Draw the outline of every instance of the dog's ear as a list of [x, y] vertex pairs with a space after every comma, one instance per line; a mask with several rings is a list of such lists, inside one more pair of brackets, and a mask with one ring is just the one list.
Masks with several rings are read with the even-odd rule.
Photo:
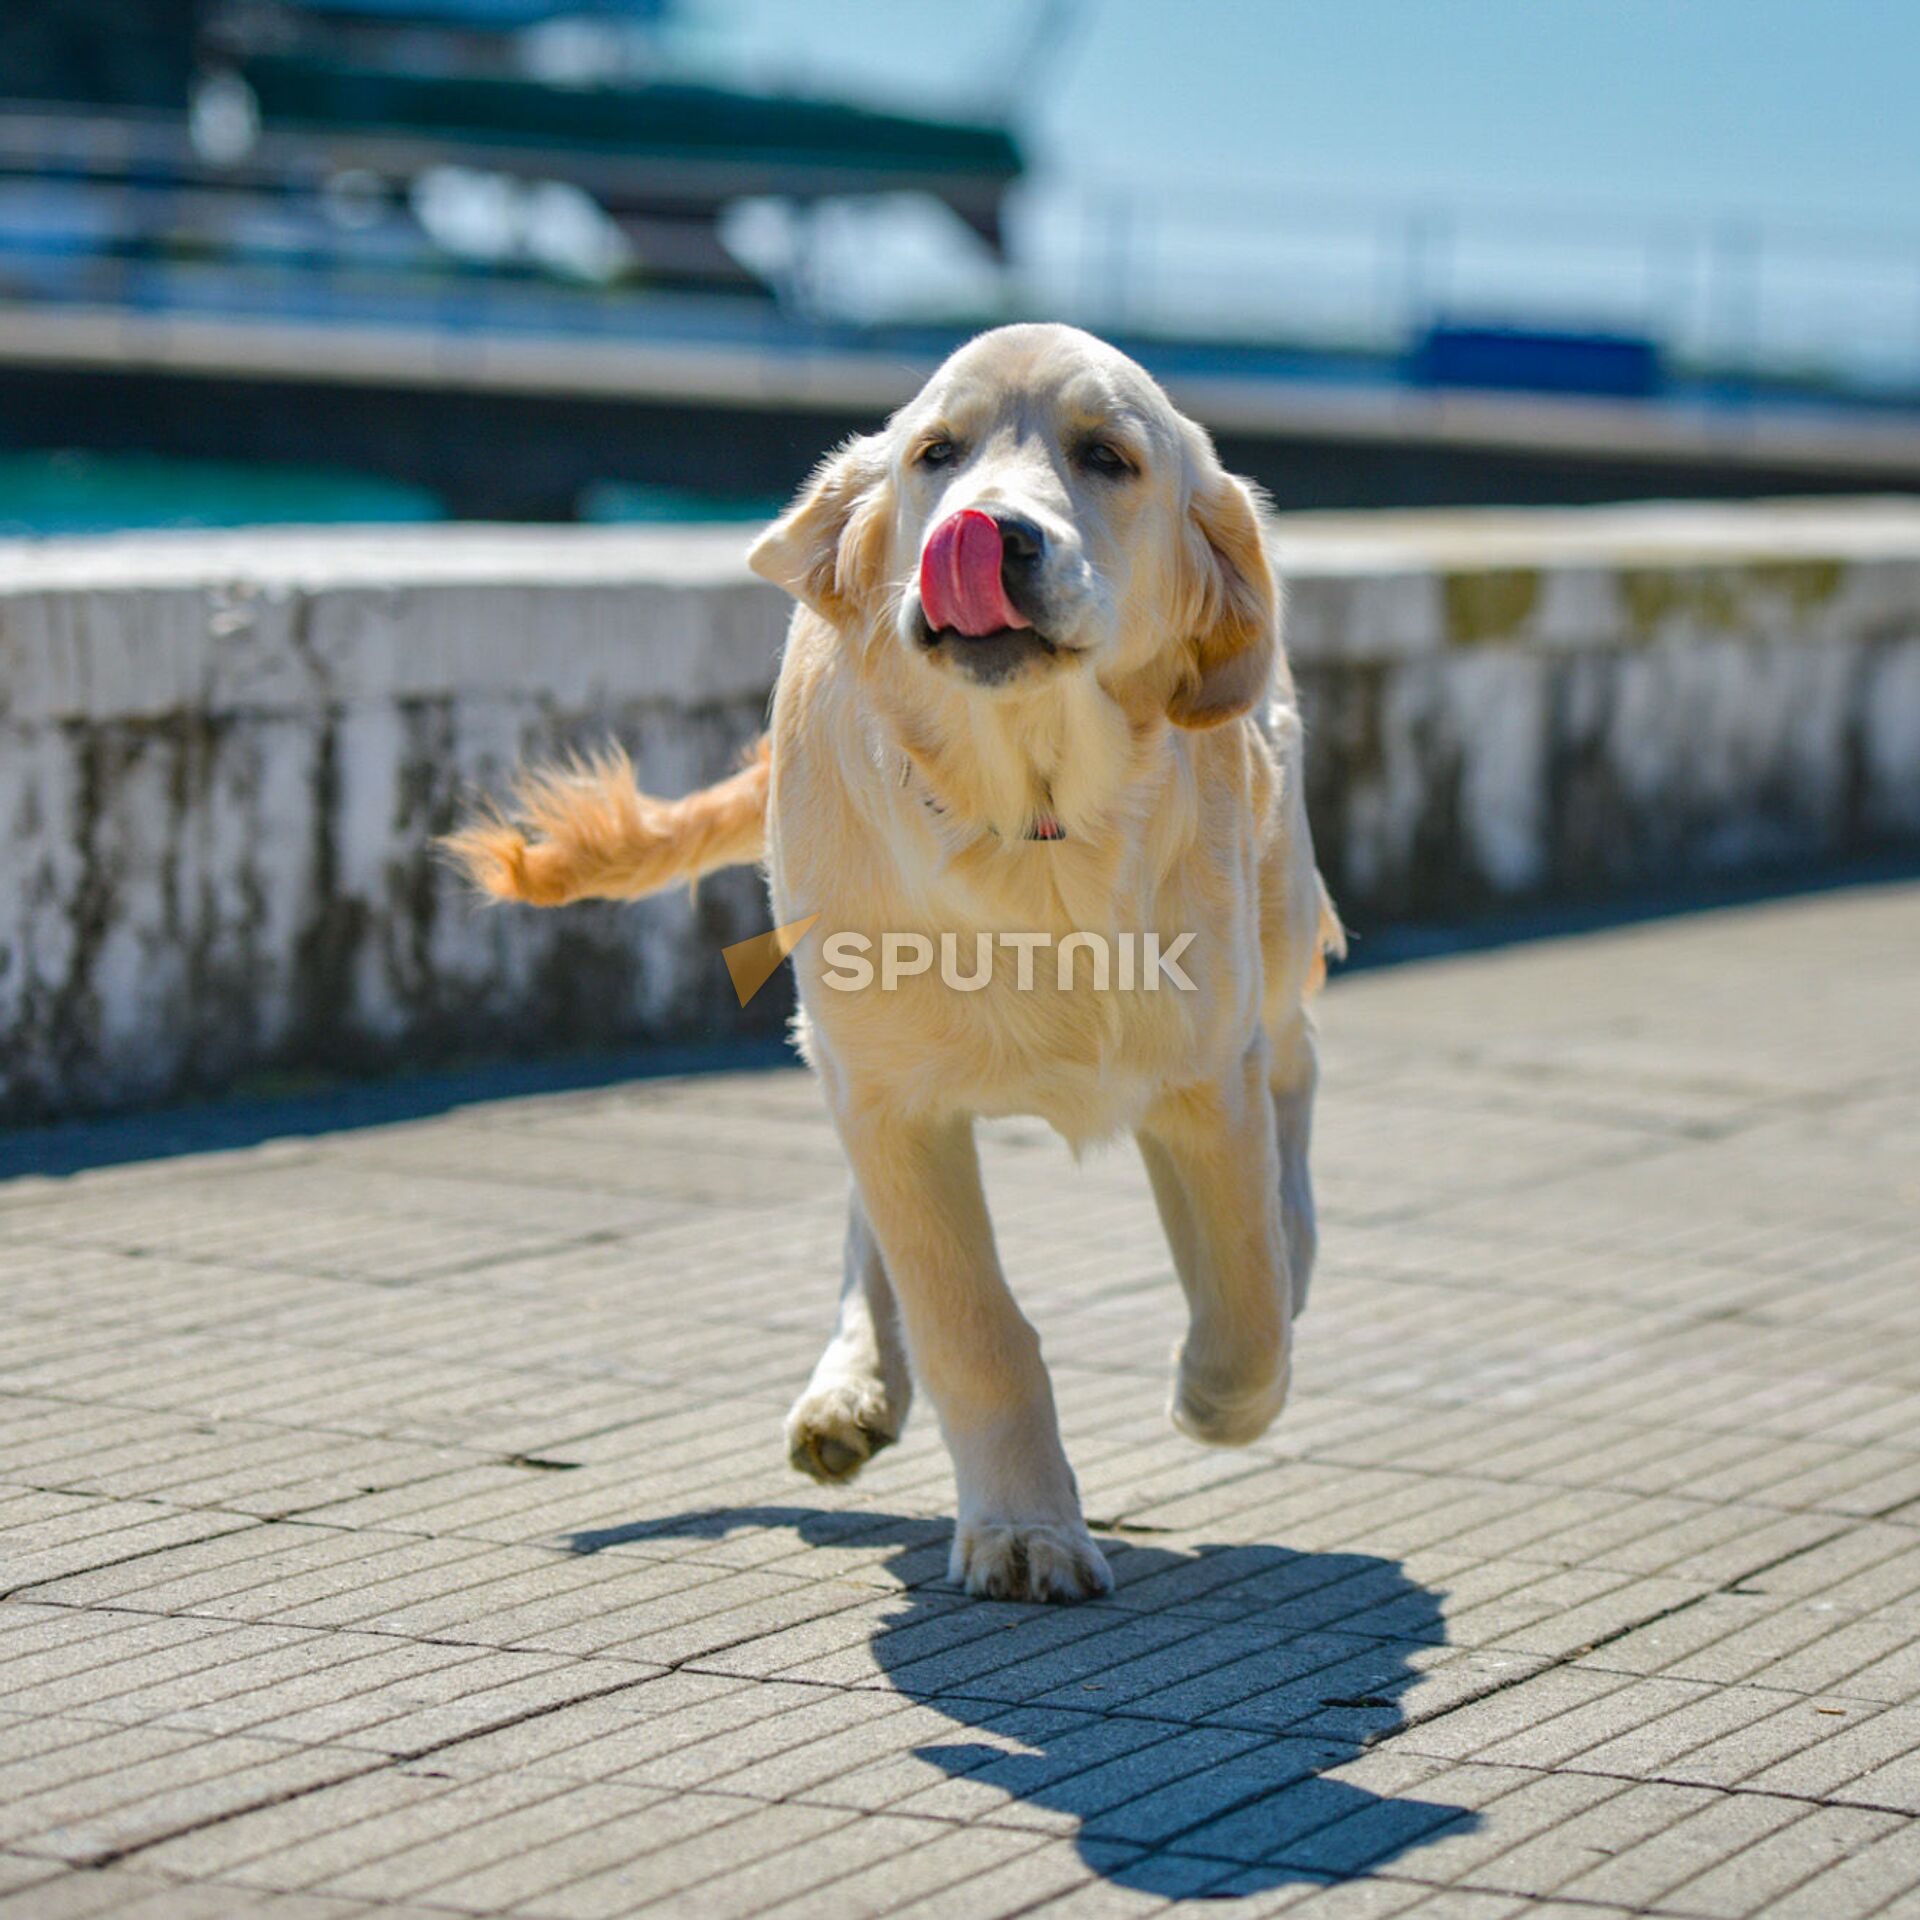
[[750, 568], [837, 625], [864, 610], [878, 581], [885, 530], [888, 463], [882, 435], [851, 438], [818, 466], [787, 511], [760, 536], [747, 556]]
[[1250, 485], [1223, 472], [1206, 437], [1195, 432], [1200, 443], [1181, 559], [1186, 588], [1181, 598], [1183, 646], [1179, 675], [1168, 703], [1169, 717], [1182, 728], [1201, 729], [1217, 726], [1254, 708], [1267, 695], [1279, 644], [1280, 593], [1266, 550], [1263, 503]]

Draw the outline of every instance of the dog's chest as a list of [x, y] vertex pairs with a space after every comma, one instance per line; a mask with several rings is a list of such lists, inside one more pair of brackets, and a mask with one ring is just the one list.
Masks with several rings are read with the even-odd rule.
[[797, 955], [807, 1020], [843, 1066], [861, 1079], [891, 1083], [910, 1105], [934, 1104], [985, 1115], [1037, 1114], [1076, 1144], [1108, 1137], [1135, 1125], [1160, 1090], [1196, 1079], [1226, 1043], [1245, 985], [1222, 974], [1220, 947], [1161, 929], [933, 929], [865, 929]]
[[1140, 842], [951, 846], [919, 807], [893, 814], [857, 860], [823, 858], [824, 835], [777, 826], [770, 865], [776, 916], [784, 921], [817, 911], [818, 929], [794, 955], [815, 1057], [830, 1055], [837, 1070], [917, 1109], [929, 1104], [977, 1114], [1038, 1114], [1076, 1143], [1110, 1136], [1135, 1124], [1161, 1090], [1210, 1076], [1257, 1025], [1260, 969], [1254, 902], [1245, 891], [1206, 886], [1185, 863], [1154, 863]]

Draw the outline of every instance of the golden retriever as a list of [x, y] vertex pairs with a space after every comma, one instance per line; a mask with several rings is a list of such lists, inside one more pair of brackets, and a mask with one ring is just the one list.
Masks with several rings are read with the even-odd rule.
[[1307, 1149], [1317, 1064], [1307, 1002], [1342, 934], [1314, 864], [1302, 792], [1302, 745], [1259, 500], [1140, 367], [1106, 344], [1066, 326], [1015, 325], [984, 334], [956, 353], [886, 427], [835, 452], [752, 549], [750, 566], [798, 599], [765, 738], [741, 773], [677, 802], [639, 795], [623, 755], [533, 775], [521, 783], [517, 816], [478, 819], [449, 843], [472, 878], [496, 896], [552, 905], [589, 896], [634, 897], [730, 863], [766, 860], [776, 922], [821, 917], [796, 954], [801, 1046], [818, 1074], [853, 1173], [844, 1280], [835, 1332], [787, 1423], [792, 1462], [823, 1480], [846, 1480], [900, 1432], [916, 1380], [934, 1404], [958, 1481], [952, 1576], [976, 1595], [1065, 1601], [1107, 1590], [1111, 1575], [1083, 1519], [1036, 1333], [1015, 1304], [998, 1262], [975, 1150], [976, 1116], [1041, 1115], [1076, 1148], [1129, 1130], [1137, 1137], [1190, 1311], [1175, 1365], [1170, 1418], [1198, 1441], [1244, 1444], [1269, 1427], [1288, 1390], [1291, 1318], [1303, 1304], [1316, 1242]]

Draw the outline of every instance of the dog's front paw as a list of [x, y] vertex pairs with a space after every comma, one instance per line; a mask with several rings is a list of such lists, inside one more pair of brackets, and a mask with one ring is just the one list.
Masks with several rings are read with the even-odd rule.
[[872, 1455], [897, 1440], [900, 1423], [882, 1382], [854, 1381], [809, 1390], [796, 1402], [787, 1419], [786, 1434], [789, 1461], [795, 1469], [827, 1484], [852, 1480]]
[[974, 1596], [1018, 1601], [1073, 1602], [1111, 1591], [1114, 1581], [1105, 1559], [1083, 1524], [961, 1522], [956, 1527], [949, 1576]]
[[1202, 1367], [1183, 1354], [1178, 1360], [1168, 1415], [1176, 1428], [1190, 1438], [1214, 1446], [1243, 1446], [1259, 1438], [1281, 1413], [1289, 1388], [1289, 1360], [1283, 1350], [1275, 1362], [1262, 1368], [1230, 1369]]

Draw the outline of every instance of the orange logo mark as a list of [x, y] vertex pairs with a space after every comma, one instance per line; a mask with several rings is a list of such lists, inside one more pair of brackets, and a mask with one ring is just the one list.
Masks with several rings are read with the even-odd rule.
[[798, 945], [821, 916], [817, 913], [789, 923], [721, 949], [741, 1007], [745, 1007]]

